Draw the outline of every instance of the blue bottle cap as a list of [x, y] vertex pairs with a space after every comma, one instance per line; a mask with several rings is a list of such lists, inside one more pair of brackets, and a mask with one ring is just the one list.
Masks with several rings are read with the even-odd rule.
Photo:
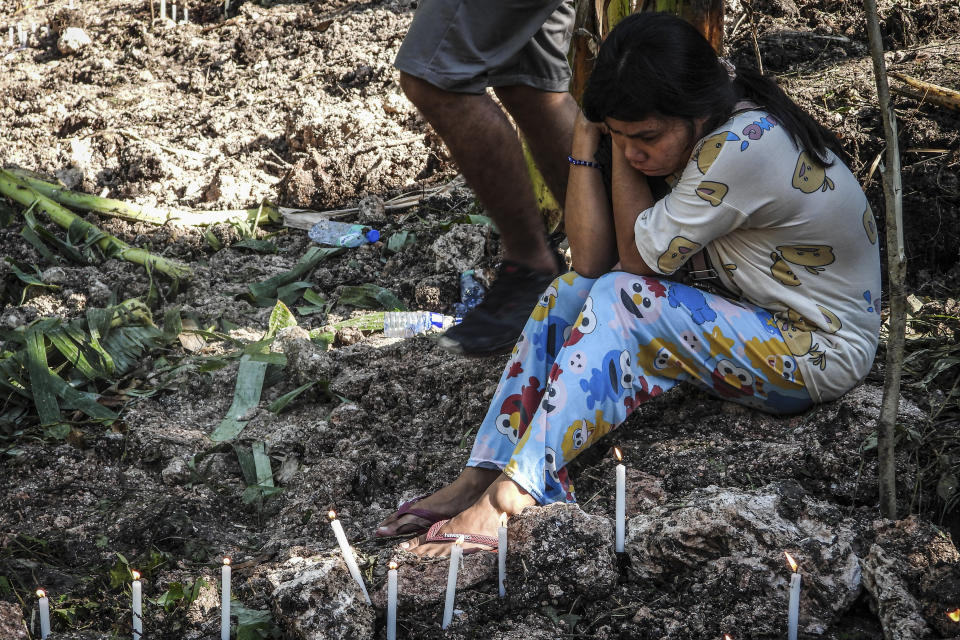
[[378, 241], [380, 237], [380, 231], [373, 229], [369, 230], [371, 231], [366, 232], [365, 236], [370, 243], [373, 243]]

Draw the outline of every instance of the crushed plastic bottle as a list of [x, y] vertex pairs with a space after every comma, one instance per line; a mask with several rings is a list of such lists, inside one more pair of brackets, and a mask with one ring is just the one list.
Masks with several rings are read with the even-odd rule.
[[460, 284], [461, 302], [453, 304], [455, 313], [461, 317], [481, 303], [485, 295], [486, 291], [482, 284], [475, 277], [475, 271], [471, 269], [463, 272], [460, 277]]
[[361, 245], [378, 241], [380, 236], [379, 231], [362, 225], [345, 223], [331, 220], [320, 220], [307, 232], [310, 239], [319, 244], [338, 247], [357, 247]]
[[414, 312], [384, 312], [384, 335], [388, 337], [410, 337], [434, 331], [443, 331], [457, 323], [460, 319], [438, 313], [423, 311]]

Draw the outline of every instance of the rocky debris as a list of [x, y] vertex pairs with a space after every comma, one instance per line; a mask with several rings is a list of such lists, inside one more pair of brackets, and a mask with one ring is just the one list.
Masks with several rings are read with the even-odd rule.
[[0, 638], [7, 640], [28, 640], [28, 634], [25, 624], [23, 612], [18, 604], [4, 601], [0, 601]]
[[57, 42], [57, 47], [61, 54], [66, 55], [73, 55], [78, 53], [92, 44], [92, 41], [83, 29], [76, 27], [67, 27]]
[[451, 231], [440, 236], [432, 245], [430, 249], [435, 261], [435, 270], [441, 273], [453, 271], [458, 274], [465, 270], [475, 268], [484, 256], [488, 228], [480, 225], [457, 225]]
[[266, 579], [273, 589], [271, 597], [275, 619], [293, 637], [302, 640], [317, 640], [333, 638], [348, 640], [373, 638], [374, 611], [366, 602], [358, 586], [351, 576], [342, 557], [335, 553], [305, 557], [294, 555], [281, 564], [262, 568]]
[[375, 225], [383, 222], [386, 218], [385, 204], [381, 198], [374, 194], [366, 194], [359, 200], [358, 207], [358, 222], [362, 224], [371, 225]]
[[801, 593], [800, 628], [803, 633], [821, 635], [855, 602], [861, 587], [860, 566], [853, 547], [856, 537], [855, 523], [843, 517], [839, 507], [811, 498], [794, 483], [781, 483], [753, 491], [712, 486], [694, 491], [674, 502], [628, 519], [625, 546], [631, 560], [631, 573], [641, 582], [677, 589], [698, 600], [702, 608], [714, 609], [716, 621], [728, 616], [741, 628], [750, 628], [757, 636], [785, 634], [786, 619], [768, 613], [785, 609], [790, 572], [782, 552], [789, 551], [799, 563], [804, 587]]
[[532, 507], [511, 518], [508, 524], [508, 545], [506, 590], [512, 606], [525, 607], [545, 606], [568, 607], [578, 598], [600, 599], [612, 592], [618, 577], [616, 557], [614, 553], [613, 524], [608, 518], [588, 514], [575, 504], [556, 503], [542, 507]]
[[940, 637], [960, 637], [960, 624], [950, 619], [945, 613], [960, 607], [960, 556], [949, 534], [929, 523], [925, 523], [911, 516], [902, 521], [879, 523], [876, 539], [862, 562], [865, 589], [870, 595], [871, 607], [881, 619], [887, 640], [908, 640], [931, 637], [934, 632]]

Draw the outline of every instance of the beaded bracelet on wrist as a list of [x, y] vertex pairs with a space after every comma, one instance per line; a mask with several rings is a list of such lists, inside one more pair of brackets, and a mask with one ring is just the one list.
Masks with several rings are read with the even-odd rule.
[[571, 155], [568, 155], [568, 164], [575, 166], [581, 166], [599, 169], [603, 168], [601, 164], [593, 161], [583, 160], [575, 158]]

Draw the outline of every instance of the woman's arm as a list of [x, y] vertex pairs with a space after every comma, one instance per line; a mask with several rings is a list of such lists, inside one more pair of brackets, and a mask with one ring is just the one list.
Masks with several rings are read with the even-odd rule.
[[[574, 270], [585, 277], [598, 277], [609, 271], [617, 261], [617, 243], [613, 217], [607, 200], [601, 172], [593, 167], [570, 165], [565, 206], [565, 228], [571, 249]], [[587, 120], [582, 113], [578, 113], [575, 125], [571, 154], [574, 158], [592, 161], [599, 145], [601, 130], [598, 125]]]
[[646, 177], [642, 173], [630, 166], [622, 150], [614, 144], [612, 155], [612, 189], [613, 211], [617, 249], [620, 259], [620, 267], [625, 271], [640, 275], [657, 275], [645, 262], [638, 251], [635, 239], [635, 222], [640, 213], [652, 206], [654, 202]]

